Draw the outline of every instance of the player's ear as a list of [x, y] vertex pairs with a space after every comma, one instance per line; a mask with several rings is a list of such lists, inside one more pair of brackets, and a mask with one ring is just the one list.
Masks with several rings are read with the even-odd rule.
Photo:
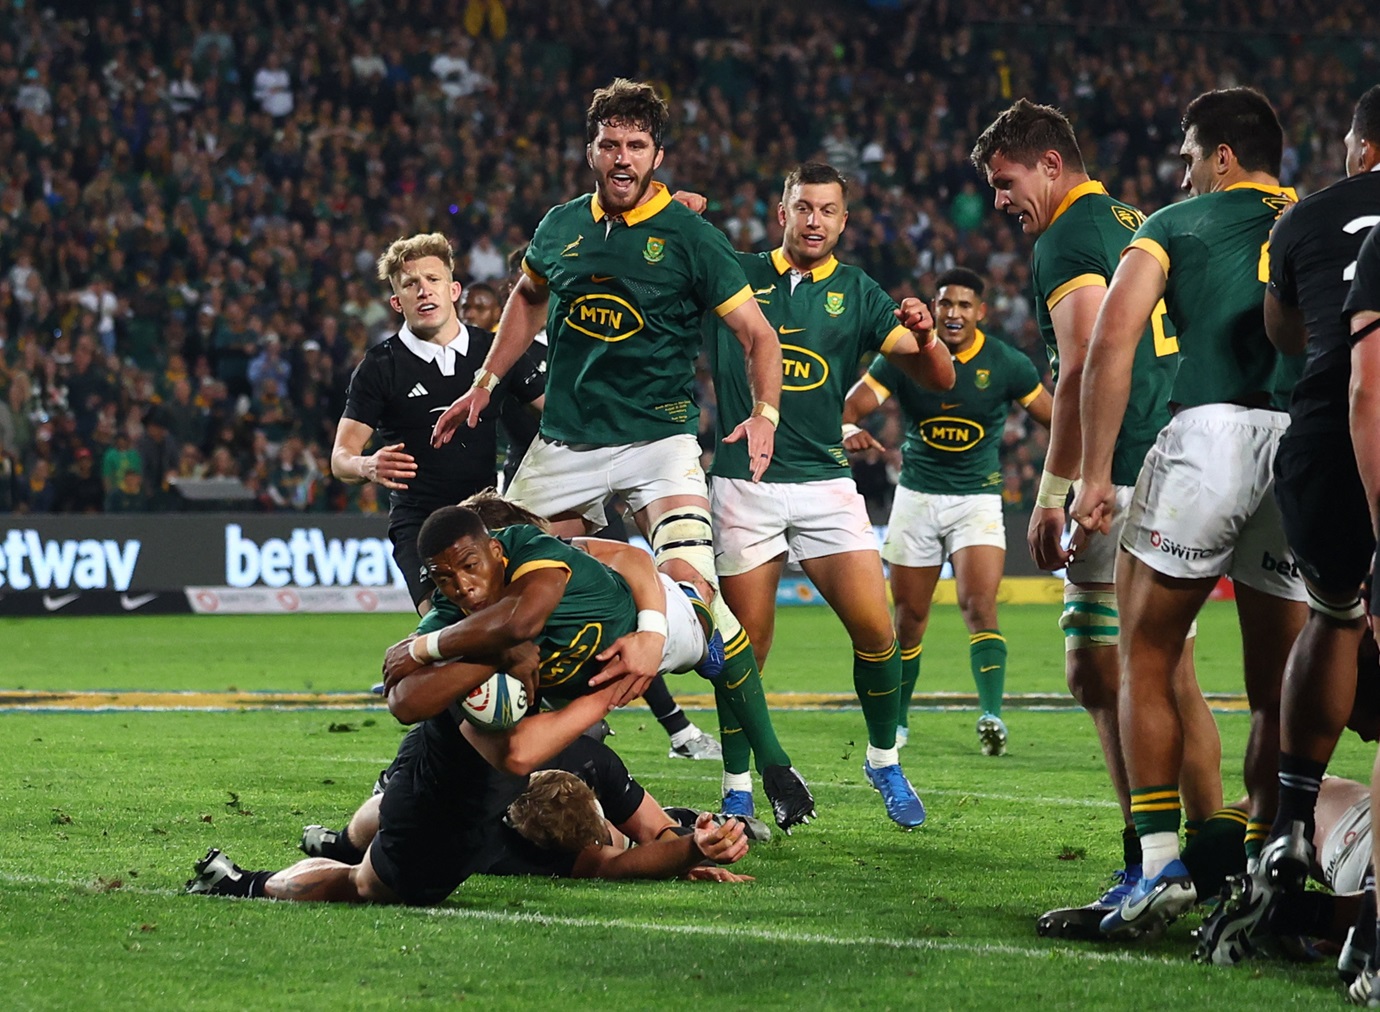
[[987, 314], [987, 304], [983, 301], [979, 301], [976, 313], [976, 320], [980, 322], [984, 320]]
[[462, 294], [463, 287], [460, 282], [452, 280], [450, 287], [451, 300], [452, 304], [458, 304]]
[[590, 168], [594, 168], [594, 146], [592, 142], [586, 146], [586, 161]]
[[778, 202], [778, 222], [784, 229], [787, 219], [787, 212], [784, 202]]
[[1048, 178], [1053, 179], [1058, 177], [1062, 172], [1063, 166], [1062, 157], [1057, 150], [1050, 149], [1044, 152], [1041, 156], [1039, 164]]
[[402, 305], [398, 296], [395, 294], [389, 296], [389, 303], [394, 311], [401, 314], [403, 312]]
[[652, 169], [654, 171], [661, 165], [664, 158], [665, 150], [664, 148], [659, 147], [655, 153]]

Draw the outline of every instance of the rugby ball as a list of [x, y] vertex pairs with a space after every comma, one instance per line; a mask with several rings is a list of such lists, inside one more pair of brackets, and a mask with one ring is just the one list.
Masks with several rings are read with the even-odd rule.
[[527, 712], [529, 703], [526, 689], [521, 681], [504, 672], [497, 672], [486, 681], [474, 689], [462, 702], [462, 708], [468, 721], [481, 729], [498, 731], [512, 728]]

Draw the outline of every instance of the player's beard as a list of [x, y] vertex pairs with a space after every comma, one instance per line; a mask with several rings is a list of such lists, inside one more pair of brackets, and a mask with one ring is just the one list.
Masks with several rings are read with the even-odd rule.
[[[644, 198], [652, 182], [652, 175], [650, 171], [644, 176], [639, 177], [630, 169], [620, 169], [616, 168], [599, 179], [599, 202], [606, 212], [614, 215], [626, 213], [639, 205]], [[616, 171], [625, 171], [635, 178], [626, 203], [619, 203], [611, 194], [609, 179]]]

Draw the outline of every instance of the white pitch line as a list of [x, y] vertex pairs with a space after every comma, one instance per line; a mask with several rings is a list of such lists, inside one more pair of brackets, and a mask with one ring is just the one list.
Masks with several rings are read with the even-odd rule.
[[[1004, 956], [1043, 960], [1066, 958], [1099, 963], [1142, 964], [1169, 962], [1164, 956], [1116, 951], [1108, 952], [1058, 946], [1044, 949], [989, 943], [971, 943], [921, 938], [835, 935], [817, 932], [795, 932], [743, 926], [679, 924], [628, 919], [576, 918], [538, 913], [482, 910], [448, 906], [425, 908], [397, 908], [406, 914], [516, 925], [529, 924], [561, 928], [648, 932], [789, 944], [811, 944], [840, 947], [883, 948]], [[94, 893], [103, 891], [98, 882], [43, 878], [35, 875], [0, 872], [0, 880], [15, 884], [89, 889]], [[110, 891], [148, 896], [177, 897], [185, 895], [181, 890], [123, 885]], [[207, 902], [207, 898], [196, 898], [188, 902]]]

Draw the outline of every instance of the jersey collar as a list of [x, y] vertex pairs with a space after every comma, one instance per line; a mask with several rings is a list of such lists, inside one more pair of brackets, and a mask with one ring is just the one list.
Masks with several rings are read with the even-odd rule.
[[[833, 274], [839, 265], [836, 258], [831, 254], [827, 260], [809, 271], [803, 272], [798, 272], [802, 278], [814, 282], [823, 281]], [[770, 253], [772, 263], [778, 274], [783, 275], [795, 269], [786, 258], [783, 249], [779, 248]]]
[[1107, 195], [1108, 191], [1101, 182], [1091, 179], [1072, 188], [1065, 196], [1052, 215], [1049, 224], [1051, 225], [1075, 202], [1082, 197], [1091, 194], [1100, 194]]
[[594, 222], [599, 222], [609, 218], [621, 218], [625, 225], [632, 226], [648, 219], [666, 208], [672, 201], [672, 197], [664, 184], [654, 181], [651, 184], [652, 195], [647, 201], [619, 215], [608, 215], [599, 203], [597, 192], [592, 196], [590, 207]]
[[1285, 197], [1294, 202], [1298, 200], [1296, 190], [1291, 187], [1285, 187], [1281, 185], [1273, 185], [1258, 183], [1250, 181], [1242, 181], [1230, 185], [1222, 192], [1228, 192], [1239, 189], [1254, 189], [1268, 194]]
[[981, 350], [985, 343], [985, 333], [980, 329], [976, 329], [973, 343], [965, 350], [954, 355], [953, 358], [961, 364], [965, 364], [972, 360]]
[[454, 376], [457, 358], [467, 354], [469, 350], [469, 340], [468, 325], [462, 323], [458, 335], [452, 341], [445, 345], [418, 338], [410, 329], [405, 322], [398, 333], [401, 341], [411, 352], [425, 361], [436, 363], [443, 376]]

